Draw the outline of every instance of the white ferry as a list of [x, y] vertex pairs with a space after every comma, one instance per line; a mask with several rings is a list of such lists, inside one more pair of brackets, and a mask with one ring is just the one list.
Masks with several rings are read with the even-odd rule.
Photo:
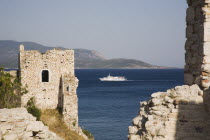
[[127, 79], [126, 78], [121, 76], [122, 77], [115, 76], [111, 76], [110, 73], [107, 77], [100, 78], [99, 77], [100, 81], [126, 81]]

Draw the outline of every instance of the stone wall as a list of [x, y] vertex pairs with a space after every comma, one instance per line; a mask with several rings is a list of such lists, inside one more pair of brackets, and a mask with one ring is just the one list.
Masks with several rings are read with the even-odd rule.
[[186, 32], [186, 36], [187, 40], [185, 46], [186, 53], [185, 58], [186, 63], [185, 68], [185, 83], [189, 85], [196, 84], [204, 88], [208, 88], [210, 85], [210, 1], [208, 0], [187, 0], [188, 6], [186, 20], [187, 25]]
[[0, 139], [11, 140], [33, 140], [37, 139], [56, 140], [63, 140], [54, 133], [50, 131], [49, 131], [48, 127], [44, 125], [41, 121], [36, 121], [36, 118], [29, 114], [25, 108], [16, 108], [14, 109], [1, 109], [0, 112]]
[[210, 138], [208, 131], [209, 125], [208, 113], [206, 111], [204, 107], [203, 100], [203, 91], [196, 85], [189, 86], [185, 85], [186, 86], [178, 86], [173, 89], [166, 90], [168, 92], [161, 92], [153, 93], [150, 100], [141, 103], [140, 111], [137, 117], [133, 119], [133, 126], [129, 126], [129, 139], [132, 140], [209, 140]]
[[70, 129], [75, 131], [80, 135], [84, 137], [84, 139], [88, 139], [88, 137], [84, 134], [82, 130], [79, 126], [78, 121], [78, 100], [76, 92], [76, 90], [78, 86], [78, 79], [75, 77], [67, 74], [62, 76], [62, 90], [61, 95], [59, 95], [59, 106], [61, 110], [63, 115], [63, 119], [64, 121]]
[[187, 25], [186, 32], [186, 36], [187, 40], [185, 46], [186, 51], [185, 58], [186, 63], [184, 77], [186, 85], [176, 87], [173, 89], [167, 90], [167, 92], [160, 92], [152, 94], [151, 99], [147, 101], [141, 103], [140, 111], [137, 117], [133, 119], [133, 126], [129, 126], [129, 139], [132, 140], [210, 140], [210, 80], [210, 0], [187, 0], [188, 6], [186, 20]]
[[[81, 129], [78, 124], [78, 100], [76, 92], [78, 85], [78, 80], [75, 76], [74, 71], [74, 50], [50, 50], [45, 53], [41, 53], [37, 51], [25, 51], [22, 44], [20, 47], [19, 65], [19, 69], [21, 80], [22, 85], [28, 90], [28, 93], [22, 96], [21, 101], [21, 106], [25, 106], [30, 98], [34, 97], [36, 106], [42, 110], [47, 109], [54, 109], [58, 108], [62, 112], [64, 121], [69, 128], [77, 132], [85, 138], [88, 138], [83, 134]], [[43, 77], [43, 71], [47, 71], [47, 75], [46, 73]]]
[[[65, 74], [69, 74], [72, 77], [74, 77], [74, 51], [72, 50], [50, 50], [45, 53], [41, 53], [37, 51], [26, 51], [24, 50], [24, 46], [20, 46], [20, 54], [19, 58], [20, 68], [20, 72], [21, 82], [24, 87], [27, 87], [28, 93], [23, 96], [22, 97], [22, 106], [26, 105], [27, 101], [32, 97], [35, 97], [36, 105], [38, 107], [41, 109], [54, 109], [58, 107], [58, 100], [59, 92], [61, 87], [60, 82], [61, 77]], [[43, 70], [47, 70], [49, 73], [49, 82], [42, 82], [42, 74]]]
[[62, 97], [62, 111], [64, 119], [64, 123], [65, 121], [71, 129], [77, 128], [78, 126], [78, 100], [76, 92], [76, 89], [78, 85], [78, 80], [74, 78], [76, 77], [72, 77], [69, 75], [66, 75], [62, 76], [62, 88], [63, 92]]

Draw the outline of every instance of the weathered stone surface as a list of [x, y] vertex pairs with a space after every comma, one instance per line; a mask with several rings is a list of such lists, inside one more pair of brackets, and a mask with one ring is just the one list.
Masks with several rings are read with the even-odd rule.
[[162, 92], [156, 92], [158, 93], [154, 93], [150, 96], [153, 98], [160, 98], [161, 96], [162, 95], [166, 93]]
[[138, 125], [141, 118], [142, 117], [138, 116], [137, 117], [133, 119], [133, 125]]
[[194, 81], [194, 79], [193, 75], [189, 73], [185, 73], [184, 76], [184, 80], [185, 84], [190, 85], [192, 85]]
[[78, 82], [77, 78], [75, 77], [74, 70], [74, 50], [49, 50], [45, 53], [41, 53], [37, 51], [28, 50], [24, 50], [24, 46], [22, 44], [20, 47], [19, 61], [20, 65], [20, 72], [21, 82], [24, 87], [27, 87], [28, 93], [22, 96], [22, 106], [26, 105], [27, 101], [32, 97], [34, 97], [36, 101], [36, 106], [42, 109], [56, 109], [57, 107], [61, 107], [62, 103], [61, 99], [61, 94], [63, 94], [63, 90], [67, 91], [67, 87], [64, 89], [62, 89], [63, 76], [68, 75], [71, 79], [68, 84], [68, 93], [75, 94]]
[[[208, 0], [199, 0], [197, 1], [189, 0], [188, 3], [189, 6], [187, 10], [186, 22], [187, 22], [186, 32], [186, 36], [187, 40], [185, 46], [186, 53], [185, 58], [185, 63], [186, 61], [184, 80], [185, 78], [185, 84], [190, 85], [197, 84], [202, 87], [207, 89], [210, 85], [210, 83], [205, 79], [210, 79], [210, 72], [208, 64], [210, 64], [210, 5]], [[203, 79], [203, 76], [209, 77], [204, 79]]]
[[[162, 92], [161, 96], [159, 92], [152, 94], [154, 96], [150, 100], [146, 101], [148, 103], [141, 104], [141, 110], [139, 114], [133, 121], [133, 126], [129, 126], [129, 138], [131, 139], [132, 135], [136, 140], [141, 140], [145, 138], [150, 139], [159, 140], [157, 139], [167, 140], [180, 139], [189, 138], [200, 137], [200, 139], [206, 140], [205, 137], [207, 136], [204, 129], [207, 125], [205, 122], [205, 118], [207, 117], [207, 113], [204, 108], [203, 92], [198, 85], [194, 85], [190, 86], [185, 85], [183, 86], [178, 86], [173, 89], [167, 90], [166, 94]], [[150, 103], [154, 103], [152, 107]], [[155, 105], [154, 102], [158, 102]]]
[[202, 68], [203, 73], [204, 72], [210, 73], [210, 64], [203, 64], [201, 70]]
[[129, 126], [129, 134], [136, 134], [138, 132], [138, 128], [135, 126]]
[[203, 53], [205, 56], [209, 56], [210, 54], [210, 42], [204, 42], [203, 47]]
[[185, 44], [185, 51], [186, 49], [185, 58], [185, 71], [184, 78], [185, 84], [189, 85], [178, 86], [173, 89], [168, 90], [166, 95], [162, 96], [160, 92], [151, 94], [152, 99], [146, 101], [145, 105], [141, 104], [140, 110], [139, 117], [143, 119], [140, 120], [141, 125], [135, 125], [138, 123], [136, 121], [134, 125], [138, 128], [141, 133], [132, 134], [128, 137], [134, 136], [134, 140], [210, 140], [210, 122], [209, 118], [210, 114], [210, 69], [210, 0], [187, 0], [188, 5], [186, 19], [187, 24], [186, 32], [186, 36], [187, 40]]
[[[21, 98], [21, 105], [24, 106], [26, 105], [29, 99], [33, 97], [35, 99], [35, 103], [37, 107], [43, 110], [46, 109], [54, 109], [58, 108], [62, 111], [63, 119], [66, 124], [70, 129], [75, 131], [87, 139], [87, 136], [83, 134], [82, 130], [78, 124], [78, 100], [76, 92], [78, 85], [78, 80], [75, 76], [74, 65], [74, 50], [58, 50], [60, 49], [49, 50], [45, 53], [41, 53], [37, 51], [29, 50], [24, 50], [24, 46], [20, 45], [19, 63], [20, 67], [19, 73], [23, 87], [27, 87], [28, 93], [23, 95]], [[34, 126], [33, 122], [27, 126], [27, 130], [34, 131], [32, 132], [37, 132], [45, 128], [41, 124]]]
[[154, 104], [155, 106], [161, 104], [161, 100], [159, 99], [156, 98], [152, 99], [153, 106]]
[[130, 135], [129, 138], [131, 140], [139, 140], [140, 138], [140, 136], [138, 135]]
[[1, 130], [0, 128], [0, 139], [4, 138], [3, 137]]
[[[36, 118], [29, 114], [25, 108], [16, 108], [12, 109], [0, 109], [0, 120], [2, 120], [4, 121], [0, 121], [0, 139], [11, 140], [21, 139], [26, 140], [44, 139], [49, 140], [63, 140], [54, 133], [50, 131], [49, 131], [48, 127], [44, 126], [44, 124], [40, 121], [36, 121]], [[3, 118], [7, 118], [6, 120]]]

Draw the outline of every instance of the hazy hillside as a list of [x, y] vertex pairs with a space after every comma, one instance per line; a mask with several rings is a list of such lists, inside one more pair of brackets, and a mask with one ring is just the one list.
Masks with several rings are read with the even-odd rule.
[[[79, 49], [74, 49], [75, 51], [75, 66], [76, 68], [91, 69], [131, 69], [131, 68], [135, 69], [156, 68], [161, 68], [156, 66], [140, 61], [131, 59], [125, 59], [121, 58], [117, 59], [111, 59], [107, 60], [103, 55], [98, 52], [93, 50]], [[39, 50], [40, 52], [44, 52], [51, 49], [55, 48], [56, 47], [51, 47], [45, 46], [32, 42], [20, 42], [9, 40], [0, 40], [0, 65], [3, 65], [8, 68], [17, 68], [18, 66], [18, 59], [19, 45], [22, 44], [25, 46], [25, 50]], [[67, 48], [58, 47], [62, 49], [66, 49]]]
[[92, 63], [87, 63], [83, 65], [83, 68], [88, 68], [90, 67], [96, 69], [132, 69], [130, 68], [135, 69], [140, 69], [151, 68], [155, 68], [155, 66], [149, 64], [141, 61], [130, 59], [126, 59], [121, 58], [117, 59], [111, 59], [107, 60], [99, 61]]

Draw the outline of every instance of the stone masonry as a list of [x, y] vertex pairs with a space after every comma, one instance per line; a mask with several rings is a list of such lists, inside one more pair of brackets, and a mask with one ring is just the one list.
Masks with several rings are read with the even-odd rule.
[[208, 88], [210, 85], [210, 1], [208, 0], [187, 0], [189, 6], [187, 10], [186, 22], [187, 24], [186, 32], [186, 36], [187, 40], [185, 46], [186, 52], [185, 59], [186, 63], [185, 68], [185, 83], [189, 85], [196, 84], [204, 88]]
[[[58, 98], [59, 92], [61, 88], [61, 81], [62, 75], [68, 74], [72, 77], [74, 77], [74, 54], [73, 50], [50, 50], [45, 53], [41, 53], [37, 51], [25, 51], [23, 45], [21, 45], [20, 48], [19, 64], [20, 68], [19, 68], [21, 80], [22, 85], [26, 87], [29, 92], [29, 93], [23, 96], [22, 99], [22, 106], [26, 105], [27, 101], [32, 97], [35, 97], [36, 104], [38, 108], [45, 109], [54, 109], [58, 107], [59, 102]], [[43, 72], [47, 72], [48, 81], [42, 81]], [[76, 87], [76, 86], [71, 85], [71, 86]]]
[[33, 140], [37, 139], [56, 140], [63, 140], [54, 133], [50, 131], [49, 131], [48, 127], [44, 125], [41, 121], [36, 121], [36, 118], [29, 114], [25, 108], [15, 108], [13, 109], [1, 109], [0, 112], [0, 139], [9, 140]]
[[[78, 109], [78, 101], [76, 93], [76, 89], [78, 85], [78, 79], [77, 81], [76, 77], [71, 77], [71, 76], [67, 74], [62, 76], [62, 94], [60, 99], [62, 100], [61, 103], [61, 107], [64, 119], [64, 121], [68, 126], [72, 126], [71, 129], [78, 128]], [[76, 113], [72, 113], [72, 110], [76, 111], [74, 112]]]
[[186, 20], [187, 25], [186, 32], [186, 36], [187, 40], [185, 46], [186, 53], [185, 56], [186, 65], [185, 66], [184, 79], [186, 85], [180, 86], [175, 87], [174, 89], [170, 89], [165, 92], [161, 92], [153, 93], [148, 101], [141, 102], [140, 112], [138, 113], [137, 117], [133, 119], [133, 126], [129, 126], [129, 134], [128, 138], [131, 140], [210, 140], [210, 79], [210, 0], [187, 0], [188, 6]]
[[210, 138], [208, 128], [208, 119], [207, 121], [208, 115], [204, 107], [203, 98], [203, 91], [197, 86], [199, 85], [195, 85], [189, 86], [186, 85], [182, 86], [178, 86], [173, 89], [170, 89], [165, 92], [159, 92], [151, 94], [151, 99], [147, 101], [141, 102], [140, 112], [139, 112], [138, 116], [133, 119], [133, 126], [129, 126], [129, 136], [128, 136], [130, 140], [209, 140]]
[[62, 113], [64, 117], [64, 121], [67, 125], [71, 129], [76, 131], [83, 136], [81, 128], [78, 125], [78, 100], [76, 92], [78, 85], [78, 80], [75, 76], [74, 71], [74, 50], [49, 50], [45, 53], [41, 53], [37, 51], [33, 50], [25, 51], [23, 45], [20, 46], [19, 63], [19, 77], [20, 75], [22, 85], [28, 89], [28, 93], [22, 96], [21, 101], [21, 106], [25, 106], [30, 98], [34, 98], [36, 106], [42, 110], [47, 109], [54, 109], [58, 108]]

